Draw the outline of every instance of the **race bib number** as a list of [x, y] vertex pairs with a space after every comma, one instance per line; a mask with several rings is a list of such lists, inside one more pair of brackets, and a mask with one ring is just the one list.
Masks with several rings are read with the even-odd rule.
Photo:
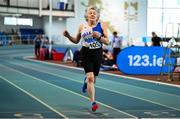
[[90, 42], [89, 45], [89, 49], [94, 49], [101, 48], [101, 44], [99, 42], [95, 41], [94, 42]]

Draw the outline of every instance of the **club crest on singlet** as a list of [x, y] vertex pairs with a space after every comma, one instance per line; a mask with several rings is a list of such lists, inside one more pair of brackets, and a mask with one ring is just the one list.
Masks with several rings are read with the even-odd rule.
[[103, 47], [102, 46], [100, 42], [99, 43], [97, 39], [92, 37], [92, 33], [93, 31], [92, 27], [89, 27], [86, 23], [83, 27], [83, 28], [81, 32], [81, 38], [83, 39], [82, 42], [81, 42], [83, 46], [88, 47], [90, 48], [88, 49], [95, 49]]

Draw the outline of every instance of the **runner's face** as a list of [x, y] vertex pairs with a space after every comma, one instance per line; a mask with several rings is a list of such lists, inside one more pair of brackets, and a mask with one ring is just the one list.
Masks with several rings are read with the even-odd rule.
[[95, 10], [91, 9], [87, 12], [88, 21], [93, 21], [94, 22], [95, 21], [96, 23], [97, 19], [97, 12]]

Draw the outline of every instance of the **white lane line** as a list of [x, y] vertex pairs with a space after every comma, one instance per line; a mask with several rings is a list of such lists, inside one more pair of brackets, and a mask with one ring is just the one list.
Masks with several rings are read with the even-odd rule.
[[[166, 105], [156, 102], [142, 98], [135, 96], [130, 95], [122, 92], [120, 92], [113, 90], [109, 89], [99, 86], [96, 85], [95, 87], [97, 87], [101, 89], [109, 91], [115, 93], [124, 95], [134, 98], [148, 102], [162, 106], [168, 108], [173, 109], [179, 111], [180, 111], [180, 109], [178, 108], [173, 107]], [[23, 67], [37, 71], [48, 74], [62, 78], [64, 78], [75, 82], [82, 83], [82, 82], [74, 80], [68, 77], [64, 76], [61, 75], [61, 76], [57, 74], [52, 73], [40, 70], [28, 67], [24, 67], [26, 66], [19, 64], [15, 64], [18, 65], [19, 65]]]
[[[166, 85], [169, 86], [176, 87], [180, 88], [180, 85], [174, 84], [170, 84], [162, 82], [155, 81], [151, 80], [148, 80], [146, 79], [133, 77], [120, 75], [103, 72], [100, 72], [100, 74], [104, 74], [112, 76], [114, 76], [118, 77], [131, 79], [145, 82], [156, 84]], [[23, 57], [23, 59], [28, 60], [33, 62], [37, 62], [47, 64], [56, 66], [65, 67], [71, 69], [75, 69], [83, 71], [83, 70], [84, 69], [80, 68], [69, 66], [64, 65], [60, 64], [53, 63], [49, 62], [41, 61], [33, 59], [29, 59], [31, 58], [35, 58], [32, 56], [27, 56]]]
[[0, 77], [0, 78], [12, 85], [23, 92], [31, 97], [46, 107], [59, 115], [64, 118], [69, 119], [69, 118], [55, 109], [41, 100], [36, 97], [27, 91], [21, 88], [7, 79], [1, 76]]
[[[40, 79], [28, 74], [22, 72], [14, 69], [15, 68], [11, 68], [4, 65], [1, 66], [4, 67], [8, 69], [12, 70], [19, 73], [32, 78], [36, 80], [40, 81], [44, 83], [52, 86], [65, 91], [72, 93], [72, 94], [77, 95], [88, 100], [89, 100], [89, 98], [80, 94], [67, 89], [53, 84], [46, 81]], [[137, 119], [139, 118], [135, 116], [128, 113], [127, 113], [115, 108], [103, 103], [102, 103], [98, 101], [97, 100], [98, 103], [108, 108], [113, 110], [124, 114], [132, 117]]]

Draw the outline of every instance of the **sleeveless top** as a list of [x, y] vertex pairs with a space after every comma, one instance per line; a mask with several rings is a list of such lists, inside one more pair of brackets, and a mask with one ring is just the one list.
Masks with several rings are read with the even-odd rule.
[[82, 38], [81, 42], [82, 46], [87, 47], [90, 49], [95, 49], [102, 48], [102, 43], [98, 40], [96, 38], [92, 37], [92, 32], [98, 32], [100, 36], [103, 36], [103, 31], [101, 25], [101, 24], [99, 21], [95, 27], [90, 27], [87, 23], [83, 25], [83, 27], [81, 33], [81, 38]]

